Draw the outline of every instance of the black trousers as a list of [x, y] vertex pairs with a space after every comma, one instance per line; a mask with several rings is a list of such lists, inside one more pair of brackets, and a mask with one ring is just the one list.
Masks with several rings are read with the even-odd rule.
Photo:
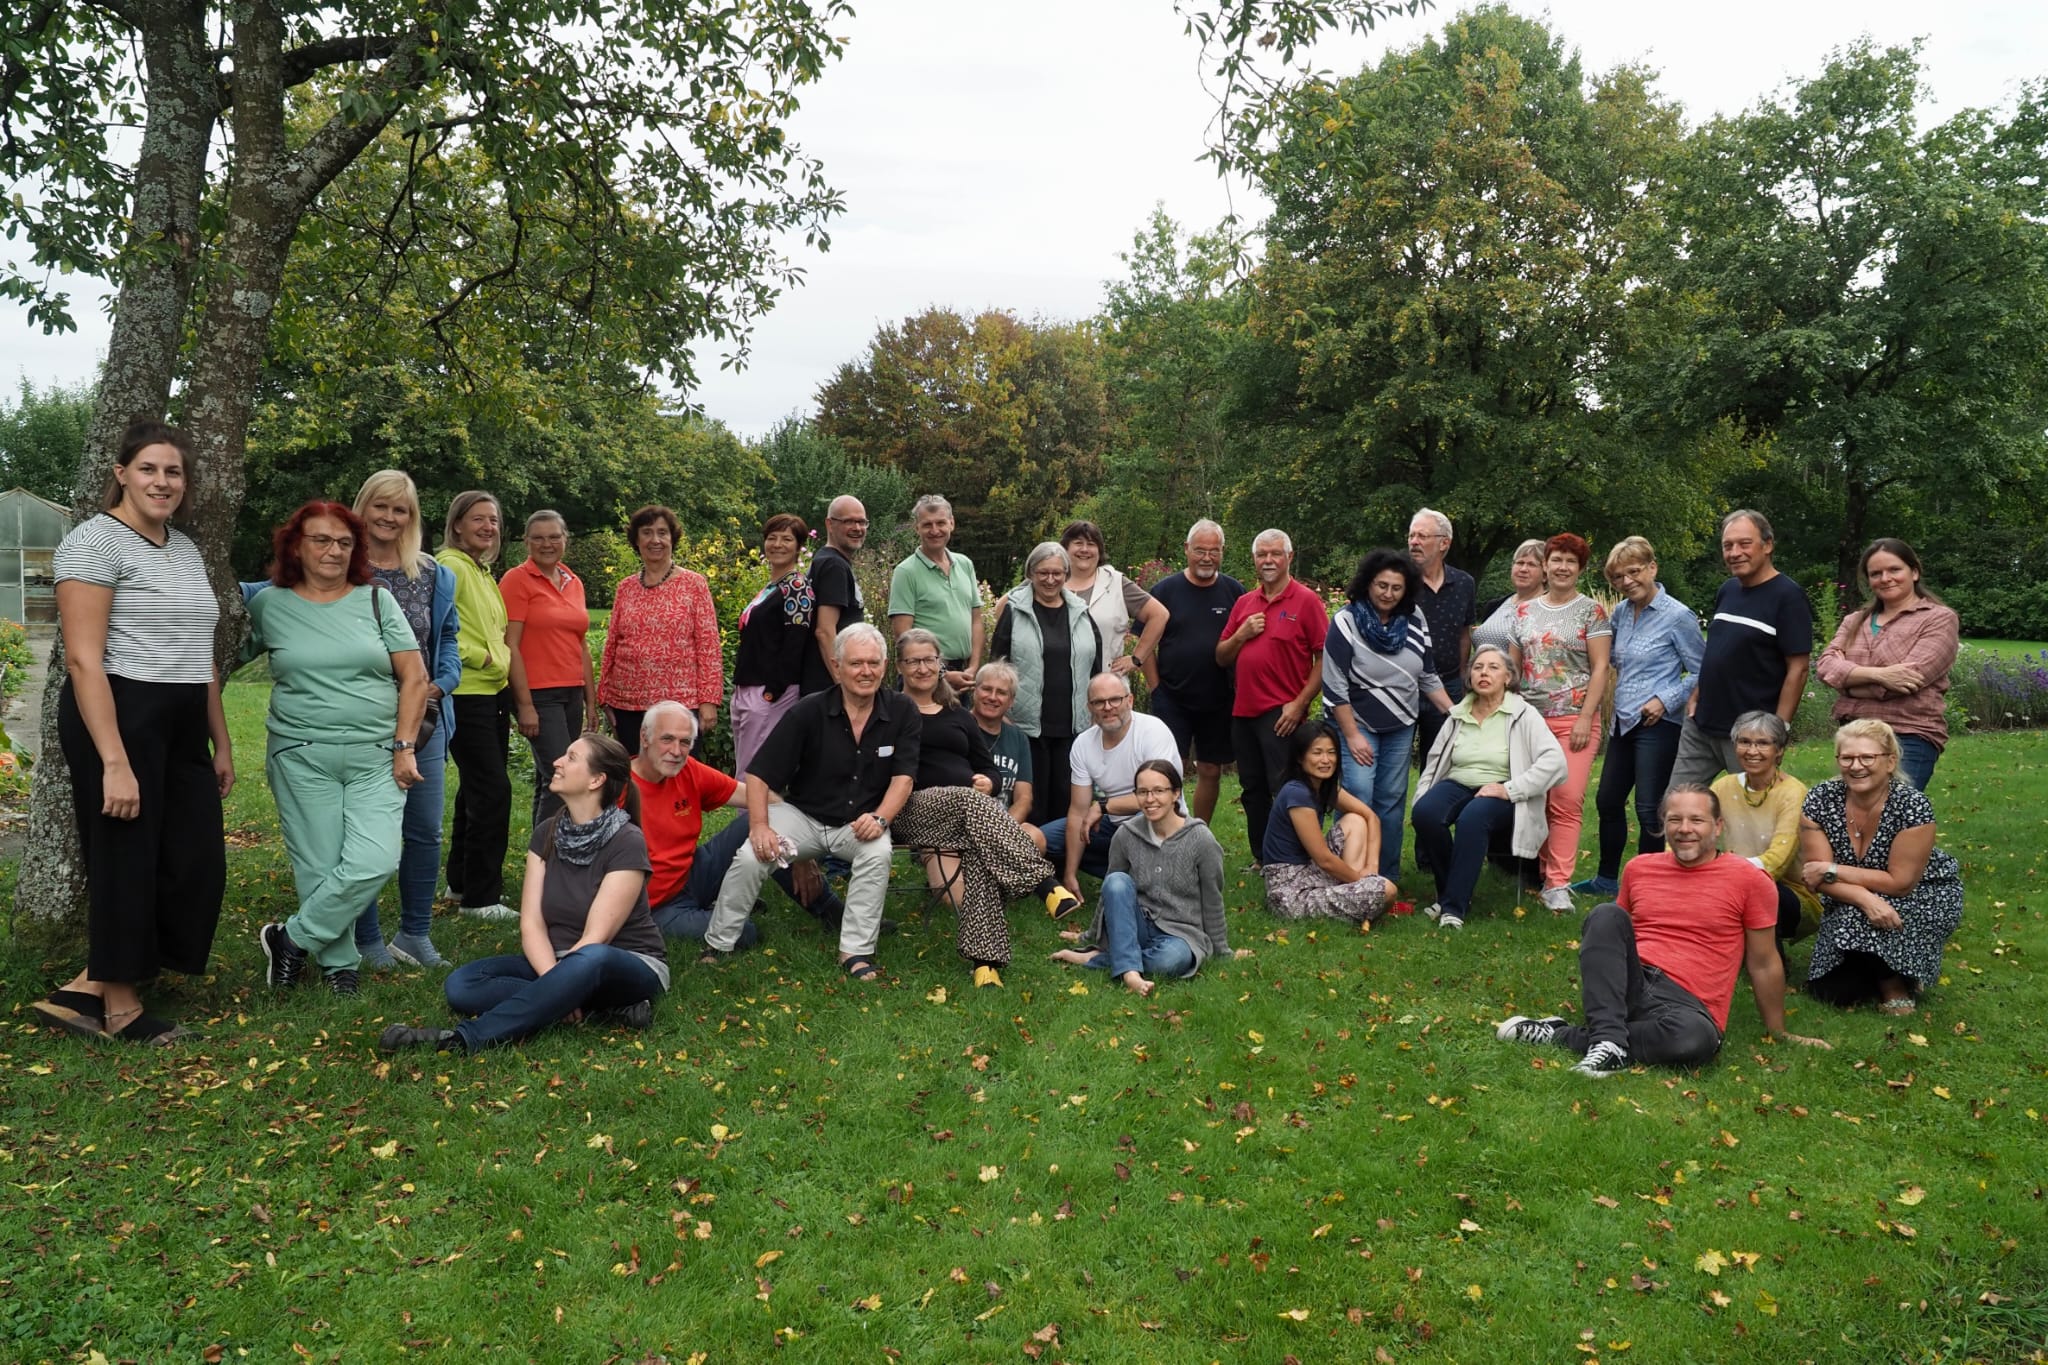
[[528, 740], [535, 766], [533, 809], [533, 824], [537, 826], [563, 807], [561, 799], [549, 790], [554, 764], [584, 731], [584, 690], [580, 685], [532, 689], [530, 695], [539, 719], [539, 733]]
[[447, 884], [465, 907], [482, 907], [503, 902], [504, 862], [508, 844], [511, 795], [507, 764], [510, 726], [509, 689], [493, 694], [458, 694], [451, 696], [455, 726], [447, 751], [459, 772], [447, 861]]
[[1070, 752], [1074, 737], [1053, 738], [1038, 736], [1029, 739], [1033, 770], [1031, 779], [1033, 784], [1032, 823], [1041, 827], [1053, 820], [1065, 818], [1068, 813], [1071, 783]]
[[1283, 710], [1277, 707], [1253, 717], [1233, 717], [1232, 730], [1248, 844], [1256, 861], [1262, 861], [1263, 844], [1274, 801], [1282, 784], [1287, 762], [1288, 739], [1275, 733], [1274, 727]]
[[67, 680], [60, 693], [58, 718], [59, 742], [72, 776], [74, 807], [88, 887], [88, 973], [94, 980], [127, 983], [147, 982], [166, 968], [190, 975], [205, 973], [226, 887], [222, 804], [212, 764], [205, 684], [141, 682], [109, 675], [117, 726], [139, 788], [141, 813], [131, 821], [103, 815], [103, 767]]
[[1616, 1042], [1625, 1048], [1631, 1063], [1693, 1067], [1710, 1062], [1720, 1049], [1723, 1036], [1702, 1002], [1638, 955], [1632, 918], [1620, 906], [1608, 902], [1589, 912], [1581, 927], [1580, 970], [1585, 1024], [1559, 1029], [1555, 1043], [1582, 1055], [1597, 1041]]

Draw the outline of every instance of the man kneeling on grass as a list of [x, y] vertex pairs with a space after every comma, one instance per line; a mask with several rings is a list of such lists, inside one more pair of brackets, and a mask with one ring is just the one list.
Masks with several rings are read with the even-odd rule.
[[1766, 1033], [1809, 1046], [1830, 1047], [1824, 1040], [1791, 1034], [1784, 1027], [1784, 975], [1776, 945], [1777, 897], [1772, 880], [1746, 859], [1717, 851], [1721, 825], [1719, 801], [1705, 786], [1674, 783], [1661, 803], [1667, 852], [1637, 856], [1624, 867], [1617, 900], [1592, 909], [1581, 926], [1580, 968], [1584, 1025], [1570, 1025], [1562, 1018], [1510, 1017], [1496, 1029], [1501, 1040], [1560, 1046], [1583, 1055], [1574, 1071], [1603, 1078], [1638, 1065], [1700, 1066], [1714, 1058], [1722, 1044], [1737, 971], [1746, 966]]

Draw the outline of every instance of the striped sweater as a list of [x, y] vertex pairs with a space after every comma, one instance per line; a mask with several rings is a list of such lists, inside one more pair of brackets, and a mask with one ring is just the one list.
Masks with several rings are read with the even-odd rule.
[[1323, 668], [1323, 695], [1326, 709], [1349, 704], [1361, 728], [1377, 734], [1405, 729], [1415, 723], [1421, 695], [1442, 690], [1443, 684], [1431, 665], [1431, 638], [1427, 622], [1420, 610], [1410, 610], [1405, 647], [1393, 654], [1383, 654], [1367, 644], [1360, 614], [1374, 611], [1369, 604], [1353, 603], [1334, 617], [1326, 640]]

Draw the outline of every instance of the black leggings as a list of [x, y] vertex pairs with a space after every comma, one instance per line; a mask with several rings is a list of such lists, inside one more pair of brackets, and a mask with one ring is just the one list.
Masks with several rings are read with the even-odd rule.
[[451, 697], [456, 725], [448, 743], [448, 755], [459, 771], [447, 859], [448, 885], [466, 907], [483, 907], [502, 902], [512, 796], [507, 768], [510, 725], [509, 690], [493, 694], [456, 694]]

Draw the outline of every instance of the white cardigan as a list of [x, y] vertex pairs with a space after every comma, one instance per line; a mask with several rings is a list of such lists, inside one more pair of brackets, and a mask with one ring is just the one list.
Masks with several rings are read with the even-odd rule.
[[[1510, 778], [1504, 785], [1515, 806], [1511, 843], [1513, 854], [1529, 859], [1538, 856], [1549, 833], [1544, 799], [1548, 791], [1567, 780], [1565, 751], [1541, 715], [1513, 691], [1503, 696], [1500, 709], [1508, 716]], [[1415, 793], [1417, 799], [1449, 771], [1456, 737], [1470, 710], [1470, 693], [1455, 708], [1439, 732], [1422, 767]]]

